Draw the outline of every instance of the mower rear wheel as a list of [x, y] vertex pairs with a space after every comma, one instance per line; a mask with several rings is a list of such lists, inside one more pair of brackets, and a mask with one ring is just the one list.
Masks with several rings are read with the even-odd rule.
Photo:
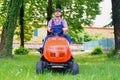
[[77, 63], [73, 63], [71, 72], [74, 76], [75, 75], [79, 73], [79, 67]]
[[43, 73], [44, 72], [43, 61], [39, 61], [38, 63], [37, 61], [36, 68], [36, 74]]

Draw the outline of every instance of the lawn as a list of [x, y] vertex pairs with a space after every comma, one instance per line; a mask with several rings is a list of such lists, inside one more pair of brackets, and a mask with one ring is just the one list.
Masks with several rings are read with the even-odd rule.
[[39, 61], [39, 54], [37, 53], [30, 53], [32, 54], [20, 56], [16, 55], [15, 54], [14, 59], [6, 59], [4, 58], [0, 59], [0, 80], [120, 80], [120, 59], [118, 58], [114, 59], [116, 58], [108, 59], [106, 55], [92, 56], [91, 56], [87, 54], [78, 54], [74, 55], [75, 59], [74, 61], [79, 64], [80, 73], [77, 75], [73, 75], [69, 73], [65, 73], [57, 72], [49, 70], [48, 70], [43, 74], [36, 75], [36, 71], [35, 73], [36, 67], [36, 62]]

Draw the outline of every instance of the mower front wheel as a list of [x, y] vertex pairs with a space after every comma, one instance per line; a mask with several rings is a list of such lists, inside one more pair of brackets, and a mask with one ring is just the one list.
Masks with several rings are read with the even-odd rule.
[[79, 67], [77, 63], [73, 63], [71, 72], [72, 72], [73, 75], [75, 75], [79, 73]]
[[43, 61], [39, 61], [38, 63], [37, 61], [36, 68], [36, 74], [43, 73], [44, 72]]

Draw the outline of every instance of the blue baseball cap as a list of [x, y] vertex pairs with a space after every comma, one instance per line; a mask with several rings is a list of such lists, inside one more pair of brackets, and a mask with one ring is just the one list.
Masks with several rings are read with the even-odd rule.
[[56, 8], [55, 11], [56, 12], [57, 11], [61, 12], [61, 9], [60, 8]]

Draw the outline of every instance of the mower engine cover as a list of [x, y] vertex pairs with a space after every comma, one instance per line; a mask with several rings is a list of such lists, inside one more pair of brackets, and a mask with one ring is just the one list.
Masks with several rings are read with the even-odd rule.
[[69, 44], [69, 43], [66, 38], [58, 36], [53, 36], [55, 37], [48, 38], [48, 39], [45, 44], [44, 49], [43, 55], [46, 60], [50, 62], [63, 63], [69, 61], [72, 56], [71, 54], [71, 50]]

